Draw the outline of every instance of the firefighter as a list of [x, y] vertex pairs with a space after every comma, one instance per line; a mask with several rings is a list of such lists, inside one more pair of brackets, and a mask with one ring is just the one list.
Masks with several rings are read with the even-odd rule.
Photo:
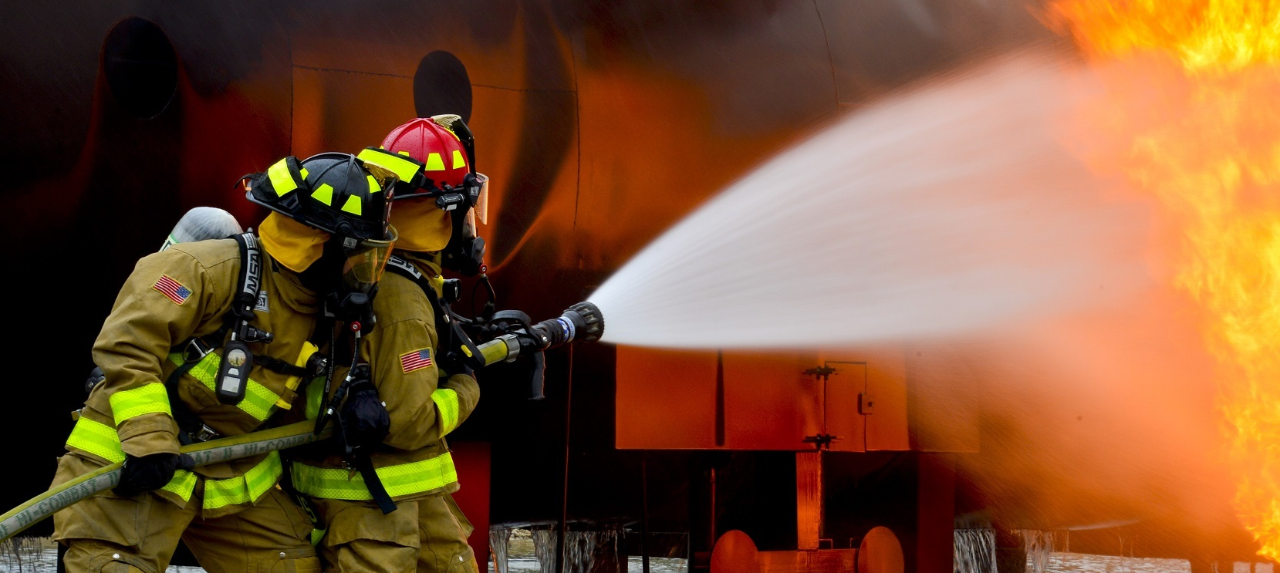
[[[379, 322], [362, 347], [376, 392], [389, 414], [389, 427], [368, 456], [378, 478], [352, 479], [351, 462], [340, 455], [318, 456], [313, 452], [292, 464], [292, 485], [313, 508], [326, 532], [319, 545], [327, 571], [477, 573], [478, 565], [466, 539], [473, 529], [449, 495], [460, 487], [445, 437], [468, 417], [479, 400], [479, 386], [469, 369], [455, 364], [451, 373], [441, 367], [439, 352], [441, 257], [472, 269], [474, 235], [454, 233], [454, 212], [440, 209], [436, 199], [456, 191], [476, 197], [482, 178], [470, 170], [468, 153], [451, 127], [466, 129], [454, 115], [448, 118], [416, 119], [391, 131], [380, 150], [369, 148], [359, 157], [392, 170], [398, 177], [395, 206], [391, 218], [399, 233], [394, 256], [381, 282], [374, 307]], [[462, 247], [448, 251], [451, 242]]]
[[55, 485], [114, 462], [124, 461], [119, 484], [114, 490], [94, 495], [55, 514], [55, 538], [66, 546], [67, 572], [157, 572], [165, 570], [181, 538], [208, 571], [320, 571], [320, 564], [310, 540], [311, 520], [275, 486], [284, 469], [278, 452], [193, 468], [191, 458], [178, 452], [180, 445], [251, 432], [273, 423], [278, 411], [295, 408], [298, 380], [320, 373], [327, 362], [315, 359], [316, 343], [338, 325], [323, 315], [341, 316], [371, 295], [395, 236], [386, 221], [393, 175], [345, 154], [323, 154], [300, 162], [290, 156], [247, 178], [247, 199], [271, 210], [257, 231], [225, 239], [180, 243], [141, 259], [124, 285], [93, 346], [93, 358], [105, 376], [93, 386], [58, 463]]

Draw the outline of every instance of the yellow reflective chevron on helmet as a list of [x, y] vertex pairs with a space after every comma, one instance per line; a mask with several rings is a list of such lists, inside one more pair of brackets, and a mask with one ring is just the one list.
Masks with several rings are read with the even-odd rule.
[[268, 177], [276, 194], [282, 197], [295, 190], [298, 186], [292, 175], [289, 171], [286, 159], [282, 159], [271, 166], [267, 171]]
[[347, 199], [341, 210], [352, 214], [358, 216], [362, 215], [362, 204], [359, 198], [353, 195], [347, 197]]
[[410, 182], [422, 166], [419, 163], [390, 152], [367, 148], [356, 157], [365, 163], [378, 166], [388, 170], [395, 174], [401, 181]]
[[304, 180], [308, 177], [309, 173], [307, 169], [304, 167], [300, 169], [300, 171], [301, 175]]
[[328, 206], [332, 206], [333, 189], [329, 184], [324, 183], [312, 193], [312, 198]]
[[428, 157], [425, 168], [428, 171], [441, 171], [445, 170], [443, 160], [440, 154], [436, 152], [431, 152]]
[[377, 193], [381, 191], [381, 188], [378, 183], [376, 179], [371, 175], [365, 175], [369, 186], [370, 193]]
[[460, 150], [453, 150], [453, 167], [454, 169], [466, 167], [466, 163]]

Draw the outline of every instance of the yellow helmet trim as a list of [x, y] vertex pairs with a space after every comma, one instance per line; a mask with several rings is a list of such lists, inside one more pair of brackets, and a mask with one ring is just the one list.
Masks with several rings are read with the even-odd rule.
[[369, 186], [370, 193], [377, 193], [382, 190], [376, 179], [371, 175], [366, 176]]
[[358, 216], [362, 215], [362, 204], [359, 198], [353, 195], [348, 197], [341, 210], [352, 214]]
[[453, 150], [453, 167], [454, 169], [466, 167], [466, 163], [460, 150]]
[[445, 168], [442, 158], [439, 153], [434, 152], [429, 154], [425, 169], [428, 171], [443, 171]]
[[307, 169], [304, 167], [300, 169], [300, 173], [301, 175], [304, 180], [308, 177], [309, 173]]
[[312, 198], [315, 199], [328, 206], [332, 206], [333, 189], [329, 184], [324, 183], [312, 193]]
[[381, 167], [395, 174], [400, 181], [411, 182], [420, 168], [420, 164], [389, 152], [367, 148], [358, 154], [357, 158], [366, 163]]
[[289, 170], [286, 160], [282, 159], [274, 164], [268, 169], [267, 174], [273, 188], [278, 196], [282, 197], [295, 190], [298, 186]]

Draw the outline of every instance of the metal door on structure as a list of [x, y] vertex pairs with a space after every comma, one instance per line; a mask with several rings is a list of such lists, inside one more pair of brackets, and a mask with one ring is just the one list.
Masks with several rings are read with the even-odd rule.
[[856, 452], [871, 449], [907, 450], [905, 377], [901, 350], [835, 352], [827, 359], [815, 353], [787, 352], [682, 352], [619, 346], [617, 357], [617, 447], [621, 449], [708, 449], [805, 451], [819, 448]]

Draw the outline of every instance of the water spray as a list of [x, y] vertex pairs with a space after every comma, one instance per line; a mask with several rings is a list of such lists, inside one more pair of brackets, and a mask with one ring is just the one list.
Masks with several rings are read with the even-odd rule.
[[[651, 242], [590, 295], [589, 300], [609, 312], [610, 330], [602, 341], [633, 346], [694, 349], [828, 348], [916, 338], [962, 336], [1084, 310], [1122, 307], [1150, 283], [1146, 260], [1150, 209], [1146, 200], [1116, 197], [1113, 181], [1095, 174], [1063, 143], [1060, 126], [1094, 84], [1075, 64], [1038, 49], [1014, 53], [913, 86], [846, 115], [754, 168]], [[776, 279], [800, 275], [802, 281]]]

